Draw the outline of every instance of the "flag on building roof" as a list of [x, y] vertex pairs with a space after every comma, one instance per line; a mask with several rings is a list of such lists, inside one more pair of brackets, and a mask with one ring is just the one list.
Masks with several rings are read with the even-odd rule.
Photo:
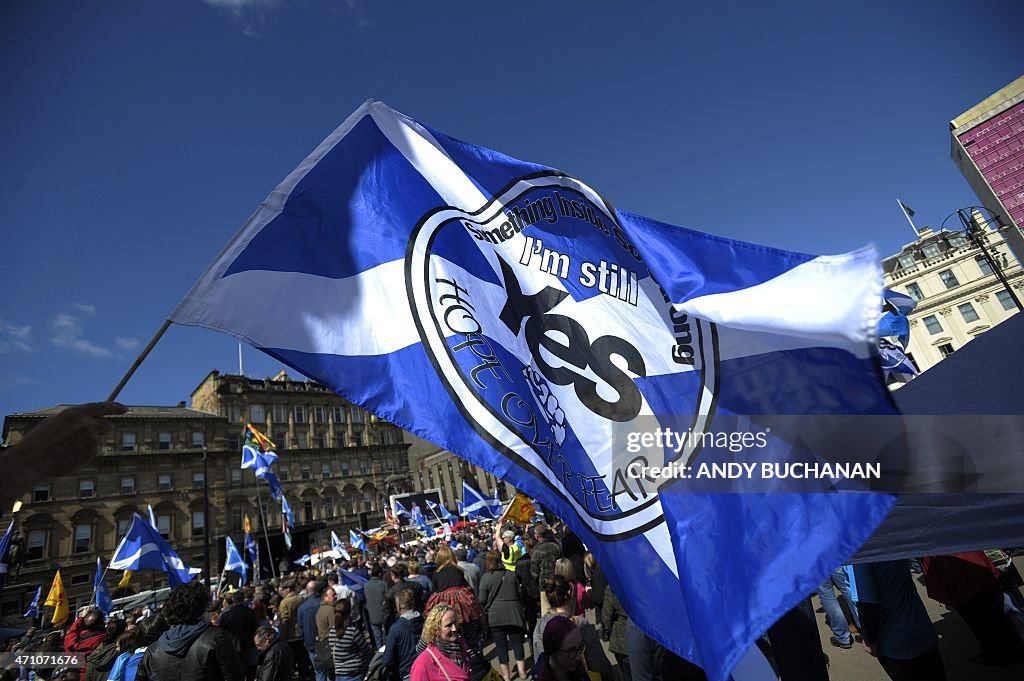
[[908, 217], [912, 217], [915, 215], [915, 211], [910, 208], [904, 203], [899, 199], [898, 202], [902, 209]]
[[[724, 679], [770, 624], [810, 593], [872, 533], [893, 504], [892, 496], [876, 494], [694, 494], [687, 480], [650, 481], [629, 475], [621, 436], [663, 428], [700, 434], [723, 432], [748, 415], [886, 414], [894, 411], [878, 372], [874, 332], [882, 297], [879, 258], [872, 248], [834, 257], [795, 253], [712, 236], [616, 209], [603, 195], [575, 177], [452, 138], [375, 102], [366, 102], [273, 191], [220, 253], [170, 317], [175, 322], [229, 332], [370, 411], [502, 478], [566, 521], [596, 555], [611, 585], [649, 636], [703, 667], [712, 681]], [[660, 450], [655, 465], [715, 463], [736, 456], [721, 446], [697, 446]], [[760, 456], [782, 461], [818, 455], [772, 435]], [[260, 315], [239, 313], [259, 299]], [[715, 599], [707, 599], [706, 584], [720, 587]]]
[[345, 560], [350, 562], [351, 557], [347, 550], [337, 535], [335, 531], [331, 530], [331, 548], [338, 552], [339, 556]]
[[35, 595], [28, 607], [21, 617], [24, 619], [30, 619], [34, 620], [38, 618], [40, 614], [39, 611], [39, 601], [41, 597], [41, 585], [38, 587]]
[[365, 552], [368, 550], [365, 542], [362, 536], [355, 531], [350, 529], [350, 545], [357, 549]]
[[464, 479], [463, 482], [463, 507], [466, 514], [474, 518], [479, 517], [483, 518], [496, 519], [500, 516], [502, 510], [501, 503], [498, 499], [486, 497], [476, 488]]
[[94, 577], [94, 590], [96, 605], [103, 612], [104, 616], [109, 616], [113, 609], [113, 600], [108, 586], [105, 580], [100, 558], [97, 555], [96, 570]]
[[225, 541], [226, 555], [223, 570], [228, 571], [235, 572], [241, 575], [244, 581], [246, 574], [246, 565], [239, 551], [230, 536], [225, 536]]
[[247, 424], [244, 437], [242, 452], [241, 468], [255, 468], [258, 462], [257, 455], [261, 455], [268, 465], [279, 458], [274, 450], [276, 445], [265, 436], [251, 424]]
[[109, 569], [124, 570], [152, 570], [164, 572], [168, 575], [168, 583], [172, 588], [191, 580], [195, 574], [184, 563], [167, 541], [146, 521], [135, 513], [124, 537], [116, 548], [108, 566]]
[[50, 622], [55, 626], [60, 626], [69, 618], [69, 607], [67, 594], [62, 581], [59, 568], [56, 573], [46, 600], [44, 602], [44, 606], [50, 606], [55, 608]]

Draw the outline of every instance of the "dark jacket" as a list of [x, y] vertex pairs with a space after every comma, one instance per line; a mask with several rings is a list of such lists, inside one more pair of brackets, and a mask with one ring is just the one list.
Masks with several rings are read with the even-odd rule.
[[294, 667], [294, 657], [290, 646], [278, 638], [267, 650], [261, 653], [258, 659], [257, 681], [291, 681]]
[[317, 626], [316, 617], [320, 607], [321, 599], [316, 597], [309, 597], [299, 607], [296, 614], [297, 626], [297, 636], [302, 639], [303, 645], [307, 651], [313, 651], [317, 640]]
[[561, 557], [561, 551], [558, 544], [551, 540], [545, 540], [536, 544], [530, 553], [530, 566], [531, 576], [534, 582], [541, 584], [543, 579], [554, 575], [555, 562]]
[[412, 666], [417, 656], [416, 647], [422, 631], [424, 620], [418, 613], [410, 613], [410, 617], [399, 617], [389, 631], [387, 637], [382, 662], [386, 681], [398, 681], [409, 675]]
[[258, 624], [256, 617], [252, 610], [244, 605], [235, 604], [222, 612], [218, 621], [218, 626], [231, 634], [235, 644], [235, 648], [241, 659], [245, 660], [249, 650], [254, 647], [254, 637]]
[[112, 668], [119, 654], [115, 640], [103, 644], [98, 647], [86, 658], [87, 664], [85, 676], [85, 681], [106, 681], [108, 674]]
[[385, 594], [384, 605], [385, 620], [384, 624], [388, 627], [397, 619], [398, 614], [395, 608], [394, 599], [400, 589], [411, 589], [414, 593], [414, 600], [415, 604], [414, 609], [421, 613], [426, 604], [423, 587], [419, 583], [406, 580], [402, 580], [390, 586]]
[[590, 576], [590, 584], [591, 588], [583, 597], [584, 608], [602, 608], [606, 591], [608, 587], [607, 581], [599, 564], [596, 565]]
[[244, 668], [235, 650], [231, 637], [226, 631], [203, 622], [189, 625], [174, 625], [147, 649], [137, 670], [136, 681], [244, 681]]
[[627, 633], [628, 616], [612, 590], [609, 588], [605, 590], [602, 612], [602, 624], [605, 632], [609, 632], [608, 647], [611, 652], [621, 655], [628, 655]]
[[514, 574], [502, 568], [498, 570], [488, 572], [481, 578], [479, 600], [487, 615], [490, 627], [511, 626], [517, 627], [525, 631], [527, 626], [520, 598], [518, 582]]
[[378, 578], [372, 578], [363, 585], [363, 591], [365, 598], [368, 617], [371, 624], [380, 625], [384, 622], [384, 599], [388, 586], [384, 581]]
[[439, 592], [449, 588], [461, 586], [470, 586], [469, 581], [466, 577], [464, 571], [455, 565], [448, 565], [440, 570], [435, 572], [432, 579], [434, 586], [434, 591]]

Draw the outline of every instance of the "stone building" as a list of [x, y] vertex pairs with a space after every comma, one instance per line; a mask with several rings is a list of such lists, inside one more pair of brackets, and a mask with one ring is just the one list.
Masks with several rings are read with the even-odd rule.
[[[907, 353], [920, 371], [926, 370], [977, 336], [1018, 311], [1010, 293], [997, 277], [993, 265], [978, 246], [962, 232], [942, 230], [936, 232], [927, 227], [919, 230], [919, 239], [904, 246], [900, 252], [882, 260], [885, 287], [910, 295], [918, 303], [910, 316], [910, 339]], [[979, 210], [972, 211], [972, 232], [983, 243], [1019, 298], [1024, 294], [1024, 271], [1013, 255], [1001, 231], [988, 224]]]
[[[217, 575], [223, 562], [225, 534], [241, 547], [244, 515], [251, 517], [264, 558], [268, 543], [275, 562], [287, 553], [294, 559], [316, 546], [328, 547], [330, 529], [345, 537], [349, 528], [374, 526], [383, 523], [383, 509], [389, 494], [411, 490], [406, 434], [313, 382], [292, 380], [283, 372], [270, 380], [211, 372], [193, 392], [191, 407], [133, 406], [127, 414], [117, 417], [98, 457], [74, 475], [43, 482], [25, 494], [15, 517], [26, 561], [10, 578], [0, 598], [0, 621], [18, 618], [41, 583], [45, 594], [58, 567], [73, 606], [89, 602], [97, 555], [106, 565], [135, 512], [145, 517], [151, 504], [159, 529], [189, 566], [205, 567], [206, 547], [210, 546], [210, 573]], [[248, 422], [275, 441], [280, 457], [274, 466], [295, 516], [292, 551], [287, 552], [282, 536], [280, 507], [270, 499], [264, 482], [258, 489], [252, 469], [240, 470], [242, 433]], [[3, 442], [14, 445], [36, 424], [65, 407], [7, 415], [3, 428]], [[162, 574], [147, 572], [132, 578], [135, 591], [165, 584]], [[266, 526], [264, 535], [257, 499], [262, 501]], [[113, 587], [121, 575], [110, 574], [107, 581]]]

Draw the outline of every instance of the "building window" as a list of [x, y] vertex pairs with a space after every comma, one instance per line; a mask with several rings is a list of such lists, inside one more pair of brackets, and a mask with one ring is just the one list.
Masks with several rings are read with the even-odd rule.
[[326, 479], [332, 477], [332, 472], [330, 463], [322, 463], [322, 477]]
[[920, 301], [924, 298], [922, 290], [917, 283], [907, 283], [907, 289], [908, 295], [916, 301]]
[[241, 410], [238, 404], [228, 404], [225, 408], [226, 413], [225, 415], [229, 423], [237, 423], [241, 421]]
[[1003, 290], [996, 293], [997, 300], [998, 300], [1004, 310], [1016, 309], [1016, 305], [1009, 291]]
[[363, 499], [363, 511], [372, 510], [372, 506], [374, 497], [373, 493], [370, 491], [364, 490], [362, 495]]
[[324, 496], [324, 510], [326, 518], [333, 518], [335, 514], [334, 510], [335, 500], [334, 496]]
[[121, 451], [136, 451], [136, 434], [133, 432], [124, 432], [122, 434]]
[[959, 283], [954, 273], [950, 270], [944, 270], [939, 273], [940, 278], [947, 289], [951, 289], [957, 287]]
[[353, 406], [351, 412], [352, 422], [356, 424], [360, 424], [364, 423], [364, 413], [362, 409]]
[[342, 476], [349, 476], [351, 473], [350, 463], [347, 461], [342, 461], [341, 466], [341, 472]]
[[43, 529], [29, 530], [26, 545], [26, 561], [41, 560], [45, 557], [45, 548], [47, 536], [47, 531]]
[[167, 432], [160, 432], [158, 435], [158, 450], [171, 450], [171, 433]]
[[48, 484], [41, 484], [35, 486], [33, 490], [33, 502], [46, 502], [51, 500], [51, 486]]
[[300, 475], [302, 480], [311, 480], [311, 469], [309, 465], [303, 464], [300, 468]]
[[949, 236], [947, 240], [951, 248], [958, 248], [966, 245], [968, 241], [966, 237], [962, 234], [957, 233]]
[[288, 481], [290, 478], [290, 469], [286, 466], [282, 466], [278, 472], [278, 476], [280, 481]]
[[304, 449], [308, 447], [308, 442], [307, 433], [303, 430], [298, 430], [296, 433], [296, 438], [297, 448]]
[[123, 477], [120, 481], [120, 495], [131, 495], [135, 494], [135, 477]]
[[227, 436], [227, 446], [230, 451], [237, 451], [241, 450], [241, 444], [240, 435], [235, 434]]
[[237, 486], [241, 485], [242, 479], [242, 469], [233, 467], [230, 470], [230, 485]]
[[958, 309], [965, 322], [969, 323], [978, 321], [979, 316], [970, 302], [969, 302], [958, 305]]
[[304, 522], [308, 523], [313, 521], [314, 518], [313, 513], [313, 501], [307, 500], [303, 502], [302, 517]]
[[166, 514], [156, 516], [157, 526], [157, 531], [166, 539], [170, 539], [171, 529], [171, 515]]
[[327, 416], [326, 407], [319, 405], [313, 406], [313, 417], [314, 423], [322, 424], [327, 422]]
[[307, 423], [307, 419], [306, 410], [305, 406], [301, 405], [295, 405], [293, 409], [294, 421], [297, 424], [302, 424]]
[[95, 483], [91, 480], [81, 480], [79, 484], [79, 498], [93, 498], [95, 495]]
[[954, 350], [952, 344], [946, 343], [938, 346], [939, 351], [943, 358], [947, 357], [952, 354], [953, 354]]
[[326, 434], [322, 432], [315, 433], [315, 447], [320, 448], [326, 448], [326, 444], [327, 440]]
[[195, 449], [202, 449], [205, 445], [205, 434], [201, 431], [194, 431], [192, 434], [192, 447]]
[[274, 404], [276, 405], [272, 405], [272, 419], [274, 424], [286, 424], [288, 421], [288, 411], [286, 405]]
[[169, 491], [173, 489], [172, 478], [171, 474], [159, 474], [158, 477], [158, 491]]
[[333, 420], [335, 424], [346, 424], [345, 406], [333, 406]]
[[92, 534], [92, 524], [79, 524], [75, 526], [74, 544], [74, 548], [73, 552], [76, 554], [87, 553], [90, 551], [91, 538]]
[[196, 471], [192, 473], [192, 489], [201, 489], [204, 487], [205, 479], [205, 474], [201, 471]]
[[370, 473], [370, 463], [364, 459], [359, 461], [360, 472], [362, 475], [366, 475]]
[[91, 576], [87, 573], [76, 575], [71, 576], [70, 584], [73, 586], [77, 586], [89, 583]]
[[253, 404], [249, 406], [250, 412], [250, 422], [261, 424], [265, 423], [266, 417], [265, 406], [261, 404]]
[[353, 433], [353, 441], [355, 446], [359, 447], [363, 447], [363, 433], [360, 431]]
[[203, 511], [193, 511], [191, 517], [191, 525], [192, 529], [191, 532], [192, 536], [202, 536], [205, 531], [205, 515]]
[[118, 542], [126, 534], [131, 523], [131, 519], [121, 519], [117, 521], [117, 530]]
[[931, 258], [939, 255], [940, 251], [938, 245], [934, 243], [929, 243], [924, 246], [922, 250], [923, 254], [926, 258]]
[[914, 267], [915, 263], [915, 259], [913, 253], [901, 255], [898, 259], [898, 262], [903, 269], [908, 269]]
[[242, 508], [232, 508], [230, 512], [230, 532], [239, 532], [243, 530]]
[[930, 315], [922, 319], [930, 335], [934, 335], [941, 332], [943, 329], [938, 319], [934, 315]]
[[994, 270], [991, 262], [987, 256], [983, 255], [977, 255], [975, 258], [982, 275], [985, 276], [994, 274]]

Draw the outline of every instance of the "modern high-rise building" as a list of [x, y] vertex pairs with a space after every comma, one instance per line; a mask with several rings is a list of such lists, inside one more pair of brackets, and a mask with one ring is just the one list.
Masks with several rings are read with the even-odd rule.
[[995, 215], [1001, 226], [1005, 228], [1005, 238], [1018, 259], [1024, 263], [1024, 238], [1021, 231], [1024, 226], [1024, 75], [957, 117], [950, 122], [952, 151], [952, 158], [985, 208]]

